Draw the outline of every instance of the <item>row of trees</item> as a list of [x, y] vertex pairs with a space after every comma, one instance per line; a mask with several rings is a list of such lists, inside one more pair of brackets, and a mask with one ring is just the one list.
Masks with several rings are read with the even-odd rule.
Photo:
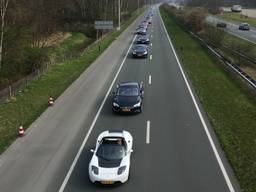
[[203, 6], [210, 9], [217, 9], [218, 7], [225, 6], [231, 6], [237, 4], [239, 4], [246, 7], [255, 7], [256, 5], [256, 1], [254, 0], [182, 0], [186, 5], [191, 6]]
[[[95, 38], [94, 24], [94, 20], [109, 19], [114, 20], [114, 23], [117, 24], [118, 10], [118, 0], [0, 0], [1, 27], [0, 42], [0, 87], [7, 78], [10, 81], [14, 81], [38, 68], [43, 61], [47, 58], [47, 50], [42, 42], [50, 35], [58, 31], [81, 32], [92, 38]], [[121, 0], [121, 6], [122, 20], [130, 16], [132, 12], [136, 10], [139, 5], [140, 7], [151, 0]]]

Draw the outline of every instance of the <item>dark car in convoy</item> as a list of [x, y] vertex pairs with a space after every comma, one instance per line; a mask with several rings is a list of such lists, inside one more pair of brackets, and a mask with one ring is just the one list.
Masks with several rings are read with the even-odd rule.
[[132, 54], [134, 58], [147, 58], [148, 56], [148, 47], [146, 45], [140, 44], [135, 45], [133, 48], [133, 50]]
[[218, 22], [216, 26], [219, 28], [226, 28], [227, 26], [227, 24], [223, 22]]
[[241, 23], [239, 26], [239, 30], [250, 30], [250, 25], [247, 23]]
[[117, 85], [117, 87], [116, 92], [113, 92], [114, 98], [113, 96], [112, 108], [114, 112], [142, 112], [142, 101], [144, 96], [143, 85], [141, 82], [140, 84], [137, 82], [124, 82], [126, 83], [121, 83]]
[[137, 41], [137, 44], [149, 44], [150, 42], [149, 36], [147, 35], [143, 35], [145, 36], [138, 36], [136, 43]]
[[136, 34], [141, 35], [146, 35], [147, 33], [147, 28], [145, 27], [143, 28], [139, 28], [136, 30]]

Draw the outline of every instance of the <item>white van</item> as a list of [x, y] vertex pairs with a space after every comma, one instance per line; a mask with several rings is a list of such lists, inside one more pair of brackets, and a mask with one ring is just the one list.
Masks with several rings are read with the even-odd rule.
[[234, 5], [231, 7], [231, 11], [234, 12], [241, 12], [242, 10], [242, 6], [240, 5]]

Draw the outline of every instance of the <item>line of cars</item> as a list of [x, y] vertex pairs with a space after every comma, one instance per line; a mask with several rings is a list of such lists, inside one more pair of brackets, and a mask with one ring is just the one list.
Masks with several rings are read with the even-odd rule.
[[[90, 150], [93, 154], [91, 160], [89, 164], [88, 170], [89, 178], [92, 183], [97, 183], [105, 185], [109, 185], [117, 183], [125, 183], [129, 179], [130, 171], [130, 158], [133, 151], [133, 137], [128, 131], [120, 130], [114, 131], [108, 130], [101, 133], [98, 137], [96, 141], [96, 145], [95, 150]], [[126, 113], [127, 112], [131, 113], [136, 112], [142, 112], [142, 101], [144, 96], [143, 83], [133, 82], [126, 82], [122, 83], [118, 83], [116, 90], [113, 94], [112, 108], [113, 112], [122, 112]], [[140, 57], [145, 57], [145, 55], [148, 55], [148, 50], [146, 44], [149, 44], [150, 41], [147, 32], [149, 26], [152, 22], [153, 13], [151, 9], [146, 15], [145, 19], [142, 21], [136, 30], [138, 37], [132, 53], [133, 56]]]
[[[250, 25], [247, 23], [240, 23], [238, 29], [241, 30], [250, 30]], [[226, 28], [227, 26], [228, 25], [224, 22], [217, 22], [216, 27], [221, 28]]]
[[[123, 82], [125, 83], [121, 83], [117, 84], [117, 87], [115, 92], [113, 92], [113, 99], [112, 106], [113, 112], [142, 112], [142, 101], [144, 97], [143, 83], [133, 82]], [[147, 44], [151, 43], [150, 42], [150, 38], [147, 31], [148, 31], [149, 27], [152, 23], [153, 12], [149, 12], [143, 21], [140, 23], [136, 29], [137, 39], [132, 51], [132, 56], [135, 58], [144, 58], [148, 57], [148, 49]]]
[[148, 48], [147, 44], [151, 43], [150, 42], [150, 36], [148, 35], [148, 31], [149, 27], [152, 23], [152, 18], [153, 14], [151, 11], [145, 18], [138, 26], [135, 33], [138, 35], [136, 40], [136, 44], [133, 48], [132, 55], [134, 58], [147, 58], [148, 56]]

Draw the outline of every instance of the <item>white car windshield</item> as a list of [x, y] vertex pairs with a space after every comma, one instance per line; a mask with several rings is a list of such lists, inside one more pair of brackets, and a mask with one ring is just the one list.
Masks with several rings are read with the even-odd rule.
[[115, 160], [122, 159], [126, 154], [126, 148], [122, 139], [111, 139], [113, 140], [106, 139], [108, 140], [103, 140], [103, 141], [99, 147], [96, 154], [97, 156], [106, 160]]

